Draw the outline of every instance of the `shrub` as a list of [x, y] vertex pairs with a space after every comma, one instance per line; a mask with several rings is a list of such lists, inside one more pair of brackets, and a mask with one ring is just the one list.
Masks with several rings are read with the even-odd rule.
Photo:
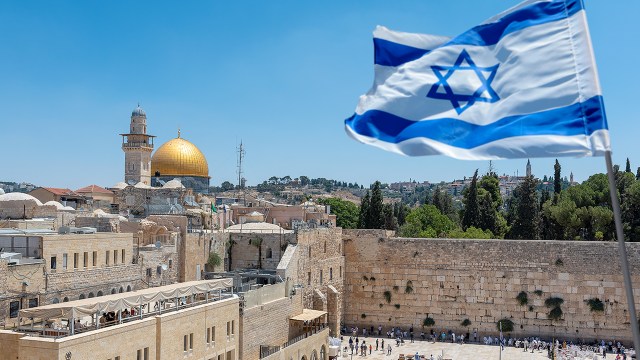
[[210, 253], [206, 264], [213, 272], [213, 268], [222, 264], [222, 260], [220, 255], [219, 254], [214, 252], [215, 253]]
[[400, 304], [396, 304], [394, 305], [396, 309], [400, 309], [401, 305]]
[[366, 318], [366, 314], [364, 313], [362, 313], [361, 316], [362, 319]]
[[521, 291], [516, 297], [516, 299], [520, 305], [526, 305], [528, 302], [528, 296], [526, 292], [525, 291]]
[[391, 297], [391, 292], [389, 290], [385, 290], [383, 294], [385, 299], [387, 303], [390, 303], [391, 299], [392, 295]]
[[365, 281], [369, 280], [367, 276], [366, 275], [362, 275], [364, 276], [362, 277], [364, 281]]
[[375, 281], [376, 279], [376, 278], [372, 276], [372, 277], [369, 278], [370, 281]]
[[461, 322], [461, 326], [465, 327], [469, 327], [472, 323], [468, 318], [466, 319], [465, 319]]
[[406, 284], [405, 291], [405, 293], [409, 294], [413, 292], [412, 281], [410, 280], [408, 280]]
[[428, 316], [423, 320], [423, 326], [425, 326], [430, 327], [435, 325], [435, 320], [432, 318]]
[[538, 296], [542, 296], [543, 292], [542, 290], [538, 289], [534, 291], [534, 294]]
[[502, 329], [502, 331], [508, 333], [513, 331], [514, 327], [514, 322], [509, 319], [503, 318], [505, 319], [502, 319], [497, 322], [497, 327], [499, 331], [500, 329], [501, 327]]
[[592, 298], [588, 300], [587, 299], [587, 303], [590, 308], [590, 311], [592, 312], [601, 311], [599, 312], [604, 311], [604, 304], [600, 299], [596, 298]]
[[533, 306], [529, 306], [528, 309], [529, 311], [533, 311], [534, 309], [534, 307]]
[[549, 312], [548, 317], [549, 319], [554, 320], [560, 320], [563, 314], [563, 313], [560, 307], [555, 307]]
[[549, 308], [553, 308], [560, 307], [564, 302], [565, 301], [561, 298], [555, 297], [550, 297], [545, 300], [545, 306]]
[[393, 290], [397, 292], [399, 290], [399, 286], [395, 285], [397, 286], [393, 286]]
[[562, 259], [559, 258], [555, 261], [555, 265], [558, 266], [563, 266], [564, 264]]
[[379, 308], [382, 308], [383, 306], [383, 305], [381, 302], [379, 305]]

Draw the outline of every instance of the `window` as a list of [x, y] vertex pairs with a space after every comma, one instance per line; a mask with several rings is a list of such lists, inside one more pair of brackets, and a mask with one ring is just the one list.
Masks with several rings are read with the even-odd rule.
[[115, 358], [114, 356], [114, 360], [120, 360], [120, 356], [116, 356]]
[[125, 262], [125, 249], [122, 249], [121, 252], [121, 263], [124, 264]]
[[139, 349], [138, 348], [137, 353], [136, 359], [138, 360], [142, 360], [142, 351], [143, 350]]
[[271, 259], [273, 257], [272, 250], [271, 248], [267, 248], [266, 253], [266, 258]]
[[146, 347], [144, 349], [144, 360], [149, 360], [149, 349], [150, 348]]
[[216, 329], [214, 325], [212, 328], [211, 326], [211, 341], [212, 345], [215, 345], [215, 339]]
[[56, 256], [51, 256], [50, 264], [50, 268], [51, 270], [55, 270], [57, 266], [57, 263]]
[[63, 269], [67, 270], [65, 269], [67, 269], [68, 257], [68, 256], [65, 252], [63, 255]]
[[231, 335], [234, 335], [235, 333], [235, 320], [232, 320], [231, 323]]
[[323, 282], [323, 270], [320, 270], [320, 284], [324, 283]]
[[106, 265], [108, 266], [110, 263], [110, 252], [108, 249], [106, 252], [105, 262], [105, 266]]
[[97, 266], [97, 251], [93, 251], [92, 256], [92, 266], [95, 267]]
[[330, 273], [329, 280], [332, 280], [333, 278], [332, 268], [330, 268]]
[[79, 258], [79, 254], [78, 253], [74, 253], [74, 269], [77, 269], [78, 267]]
[[169, 267], [171, 270], [172, 266], [172, 259], [169, 259]]
[[38, 305], [38, 298], [31, 298], [30, 300], [29, 298], [28, 305], [29, 303], [29, 308], [37, 307]]
[[11, 301], [9, 307], [10, 318], [17, 318], [19, 313], [20, 307], [20, 302], [18, 301]]
[[88, 252], [84, 252], [83, 261], [83, 266], [86, 268], [88, 265]]
[[327, 251], [327, 244], [325, 239], [324, 244], [324, 253], [328, 252]]
[[230, 326], [231, 326], [230, 322], [227, 322], [226, 325], [226, 333], [227, 337], [229, 337], [231, 333], [230, 330]]
[[208, 345], [211, 341], [211, 329], [209, 328], [207, 328], [206, 333], [206, 342]]
[[146, 271], [146, 275], [147, 277], [151, 277], [152, 273], [152, 269], [151, 268], [147, 268]]
[[195, 334], [191, 333], [190, 332], [189, 339], [189, 350], [193, 350], [193, 335]]
[[183, 340], [183, 350], [185, 353], [188, 349], [188, 336], [186, 335], [184, 335]]
[[308, 272], [308, 277], [307, 281], [308, 279], [307, 284], [310, 285], [311, 285], [311, 272]]
[[309, 244], [308, 251], [308, 257], [311, 257], [311, 247]]
[[118, 260], [118, 250], [114, 250], [113, 255], [113, 264], [116, 265]]
[[342, 277], [342, 266], [340, 266], [340, 270], [339, 275], [341, 279]]

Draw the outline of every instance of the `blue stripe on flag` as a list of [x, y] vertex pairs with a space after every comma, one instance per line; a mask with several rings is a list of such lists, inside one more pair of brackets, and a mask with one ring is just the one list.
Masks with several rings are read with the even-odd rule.
[[[553, 0], [555, 1], [540, 2], [507, 14], [496, 22], [479, 25], [454, 38], [441, 46], [458, 45], [491, 46], [496, 44], [503, 37], [511, 33], [533, 26], [568, 18], [584, 8], [581, 0]], [[386, 40], [374, 38], [375, 53], [374, 58], [374, 64], [389, 66], [398, 66], [410, 61], [416, 60], [433, 49], [429, 50], [419, 49]]]
[[583, 135], [588, 136], [596, 131], [608, 128], [604, 110], [602, 96], [595, 96], [583, 102], [560, 108], [529, 114], [506, 117], [486, 125], [479, 125], [452, 118], [447, 118], [418, 121], [413, 121], [379, 110], [370, 110], [360, 115], [355, 114], [344, 122], [349, 127], [358, 134], [378, 139], [390, 143], [397, 143], [414, 138], [425, 137], [452, 146], [467, 149], [471, 149], [481, 145], [502, 139], [521, 136], [544, 135], [555, 135], [566, 136]]
[[422, 49], [397, 43], [387, 40], [378, 38], [374, 38], [374, 63], [379, 65], [390, 66], [396, 66], [418, 59], [431, 50]]

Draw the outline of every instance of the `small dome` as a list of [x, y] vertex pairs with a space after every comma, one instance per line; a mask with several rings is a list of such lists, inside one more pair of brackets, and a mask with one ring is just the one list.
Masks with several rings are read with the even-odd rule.
[[139, 104], [138, 105], [132, 112], [132, 116], [139, 116], [146, 117], [146, 115], [145, 111], [141, 108]]
[[12, 192], [2, 195], [0, 195], [0, 202], [5, 201], [35, 201], [38, 206], [39, 206], [43, 205], [40, 200], [28, 194], [17, 192]]
[[179, 179], [174, 179], [169, 181], [162, 186], [162, 188], [170, 189], [179, 188], [185, 188]]
[[5, 193], [3, 189], [1, 187], [0, 189], [0, 195], [4, 195]]
[[77, 210], [72, 207], [68, 206], [64, 206], [61, 210], [68, 211], [74, 211]]
[[116, 189], [122, 190], [129, 186], [129, 185], [124, 182], [118, 182], [111, 188]]
[[51, 200], [43, 204], [45, 206], [55, 206], [57, 210], [63, 210], [64, 207], [65, 206], [60, 203], [56, 201]]
[[143, 189], [149, 189], [152, 187], [142, 182], [139, 182], [133, 186], [136, 188]]

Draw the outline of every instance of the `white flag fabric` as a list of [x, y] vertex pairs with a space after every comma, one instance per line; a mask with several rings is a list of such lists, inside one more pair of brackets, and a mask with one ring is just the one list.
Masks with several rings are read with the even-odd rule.
[[455, 158], [469, 160], [569, 156], [601, 156], [610, 149], [609, 131], [583, 4], [581, 0], [529, 0], [453, 38], [431, 35], [402, 33], [379, 27], [374, 31], [375, 79], [372, 89], [361, 97], [354, 115], [345, 121], [346, 132], [358, 141], [409, 156], [442, 154]]

